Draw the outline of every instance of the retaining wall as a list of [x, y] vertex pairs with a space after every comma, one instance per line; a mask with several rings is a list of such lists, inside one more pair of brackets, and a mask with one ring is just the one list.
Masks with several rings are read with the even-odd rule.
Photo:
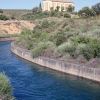
[[53, 59], [42, 57], [38, 57], [33, 59], [32, 55], [31, 55], [30, 51], [20, 48], [15, 45], [14, 44], [13, 42], [11, 45], [11, 51], [20, 57], [29, 61], [37, 64], [43, 66], [47, 67], [54, 70], [60, 71], [65, 73], [74, 75], [85, 78], [95, 81], [100, 82], [100, 68], [93, 68], [82, 65], [75, 64], [62, 61], [58, 61]]

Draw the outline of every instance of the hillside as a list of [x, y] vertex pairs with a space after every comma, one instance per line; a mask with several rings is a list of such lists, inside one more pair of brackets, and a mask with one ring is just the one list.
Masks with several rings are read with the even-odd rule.
[[28, 21], [20, 21], [14, 20], [16, 21], [12, 20], [7, 20], [9, 21], [0, 21], [0, 35], [3, 34], [17, 34], [21, 33], [22, 30], [27, 28], [28, 29], [32, 30], [34, 26], [34, 24], [32, 22]]
[[3, 14], [11, 18], [12, 17], [16, 18], [17, 19], [21, 19], [21, 16], [25, 15], [25, 14], [33, 12], [31, 10], [21, 9], [3, 9]]
[[[77, 63], [85, 63], [89, 61], [95, 61], [92, 59], [96, 58], [100, 58], [100, 18], [98, 15], [98, 17], [83, 19], [79, 19], [61, 18], [49, 18], [43, 19], [38, 21], [38, 25], [35, 27], [33, 31], [23, 31], [20, 37], [17, 42], [18, 45], [23, 47], [32, 51], [33, 57], [42, 56], [44, 56], [56, 59], [62, 60], [69, 61]], [[98, 64], [98, 62], [100, 61], [96, 60]]]

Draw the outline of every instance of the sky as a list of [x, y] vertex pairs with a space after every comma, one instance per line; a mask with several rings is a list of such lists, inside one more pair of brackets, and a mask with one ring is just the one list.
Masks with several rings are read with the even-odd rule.
[[[32, 9], [34, 7], [38, 6], [39, 4], [42, 0], [0, 0], [0, 9]], [[73, 0], [74, 4], [75, 2], [76, 11], [80, 9], [85, 6], [91, 6], [95, 4], [100, 2], [100, 0]]]

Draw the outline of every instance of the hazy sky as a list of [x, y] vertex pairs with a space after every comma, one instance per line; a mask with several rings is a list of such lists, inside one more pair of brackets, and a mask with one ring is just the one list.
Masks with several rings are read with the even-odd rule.
[[[5, 8], [10, 9], [31, 9], [36, 6], [38, 6], [41, 1], [42, 0], [0, 0], [0, 8], [3, 8], [7, 9]], [[73, 2], [74, 2], [76, 6], [76, 10], [78, 10], [83, 7], [86, 6], [90, 6], [95, 4], [99, 2], [100, 2], [100, 0], [73, 0]]]

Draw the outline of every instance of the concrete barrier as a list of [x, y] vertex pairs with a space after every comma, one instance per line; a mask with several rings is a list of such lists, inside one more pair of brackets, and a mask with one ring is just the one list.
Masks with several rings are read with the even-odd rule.
[[48, 58], [42, 57], [38, 57], [33, 59], [31, 52], [27, 50], [20, 48], [13, 43], [11, 45], [11, 51], [15, 54], [22, 58], [34, 63], [38, 64], [39, 65], [44, 66], [57, 71], [63, 72], [65, 73], [74, 75], [85, 78], [95, 81], [100, 82], [100, 68], [94, 68], [88, 67], [84, 65], [80, 65], [66, 62], [62, 61], [60, 61]]

